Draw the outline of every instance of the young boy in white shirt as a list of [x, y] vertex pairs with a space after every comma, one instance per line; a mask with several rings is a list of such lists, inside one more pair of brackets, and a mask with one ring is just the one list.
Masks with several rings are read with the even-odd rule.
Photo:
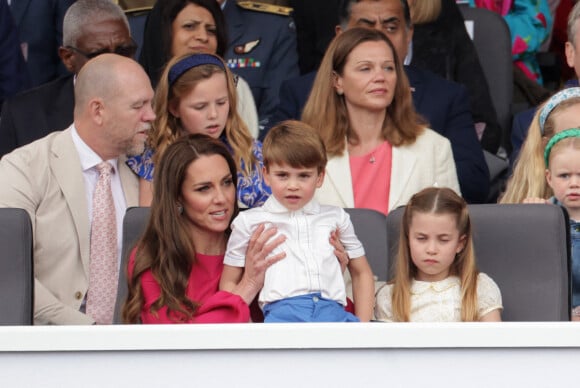
[[[349, 216], [342, 208], [319, 204], [314, 198], [315, 190], [322, 185], [327, 160], [325, 147], [317, 133], [307, 124], [297, 121], [286, 121], [274, 127], [268, 133], [263, 144], [264, 169], [263, 173], [265, 181], [272, 189], [272, 195], [263, 206], [241, 212], [232, 223], [231, 232], [226, 251], [220, 289], [232, 290], [242, 277], [246, 251], [251, 234], [261, 224], [275, 226], [287, 239], [271, 253], [286, 252], [286, 258], [272, 265], [266, 272], [264, 284], [258, 300], [264, 314], [264, 322], [354, 322], [371, 320], [374, 303], [374, 286], [373, 275], [364, 253], [362, 245], [356, 236]], [[346, 292], [339, 261], [334, 253], [335, 247], [329, 242], [333, 231], [338, 231], [339, 240], [349, 257], [348, 266], [352, 278], [354, 303], [356, 316], [346, 311]]]

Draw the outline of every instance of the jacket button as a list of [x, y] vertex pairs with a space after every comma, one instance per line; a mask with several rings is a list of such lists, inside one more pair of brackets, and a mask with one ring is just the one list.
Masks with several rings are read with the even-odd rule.
[[75, 294], [75, 298], [78, 300], [80, 300], [82, 298], [83, 294], [79, 291], [78, 290]]

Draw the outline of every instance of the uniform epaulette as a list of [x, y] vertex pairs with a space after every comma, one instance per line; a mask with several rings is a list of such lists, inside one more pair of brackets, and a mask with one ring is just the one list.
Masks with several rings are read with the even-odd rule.
[[292, 7], [281, 6], [263, 3], [255, 1], [237, 1], [237, 4], [241, 7], [245, 9], [261, 12], [268, 13], [276, 14], [284, 16], [289, 16], [293, 9]]
[[112, 0], [112, 2], [118, 5], [127, 13], [136, 13], [144, 11], [148, 11], [152, 9], [155, 3], [155, 0]]

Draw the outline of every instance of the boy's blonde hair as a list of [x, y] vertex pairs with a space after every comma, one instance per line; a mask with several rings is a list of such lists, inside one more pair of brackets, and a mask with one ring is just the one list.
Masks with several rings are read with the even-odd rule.
[[272, 164], [286, 164], [295, 168], [311, 168], [316, 167], [319, 174], [323, 172], [326, 166], [327, 160], [326, 149], [320, 137], [311, 126], [301, 121], [289, 120], [280, 123], [269, 130], [263, 142], [263, 162], [266, 169]]
[[465, 245], [462, 251], [457, 254], [449, 269], [449, 275], [459, 277], [461, 284], [461, 321], [478, 321], [477, 284], [478, 270], [476, 265], [472, 239], [471, 224], [466, 202], [451, 189], [430, 187], [422, 190], [414, 195], [407, 204], [402, 218], [397, 258], [395, 264], [395, 275], [393, 280], [392, 307], [395, 321], [406, 322], [410, 321], [411, 301], [411, 283], [417, 273], [417, 268], [412, 259], [410, 251], [409, 232], [413, 217], [418, 213], [442, 215], [451, 215], [455, 219], [460, 238], [465, 238]]

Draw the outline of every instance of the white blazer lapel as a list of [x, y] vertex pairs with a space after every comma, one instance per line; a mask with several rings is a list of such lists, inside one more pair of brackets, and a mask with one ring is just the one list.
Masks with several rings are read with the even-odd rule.
[[389, 197], [389, 203], [388, 207], [390, 212], [396, 203], [398, 203], [404, 192], [412, 175], [417, 159], [417, 155], [408, 147], [402, 146], [404, 147], [392, 147], [392, 158], [391, 173]]
[[118, 159], [118, 168], [122, 186], [125, 197], [127, 208], [137, 206], [139, 205], [138, 201], [139, 193], [139, 184], [137, 176], [130, 169], [126, 164], [127, 157], [121, 155]]
[[343, 207], [354, 207], [354, 199], [348, 152], [345, 150], [342, 156], [338, 157], [333, 157], [328, 160], [326, 170], [326, 174], [323, 185], [319, 190], [318, 198], [321, 203], [330, 204]]

